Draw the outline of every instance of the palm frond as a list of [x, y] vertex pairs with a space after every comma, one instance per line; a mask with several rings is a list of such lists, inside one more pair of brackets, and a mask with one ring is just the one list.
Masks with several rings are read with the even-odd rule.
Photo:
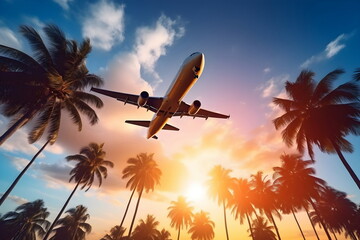
[[31, 72], [31, 68], [27, 65], [20, 61], [15, 59], [2, 56], [0, 56], [0, 71], [5, 72], [27, 72], [27, 73]]
[[87, 103], [93, 105], [97, 108], [101, 108], [103, 107], [103, 103], [101, 99], [98, 97], [92, 94], [80, 91], [74, 91], [73, 95], [74, 97]]
[[353, 75], [353, 79], [357, 81], [360, 81], [360, 68], [357, 68], [354, 73]]
[[273, 103], [278, 106], [283, 110], [287, 112], [295, 108], [296, 107], [296, 103], [293, 100], [285, 99], [274, 97], [273, 99]]
[[33, 143], [40, 139], [49, 123], [55, 108], [55, 99], [53, 98], [46, 104], [45, 108], [41, 113], [35, 125], [29, 135], [28, 138], [29, 143]]
[[300, 118], [301, 116], [301, 112], [298, 110], [292, 110], [287, 112], [281, 116], [277, 118], [273, 119], [273, 123], [276, 129], [278, 129], [293, 121], [296, 118]]
[[360, 91], [360, 87], [358, 83], [359, 82], [354, 82], [350, 81], [340, 85], [321, 99], [319, 103], [321, 105], [326, 105], [339, 103], [353, 101], [359, 101]]
[[87, 116], [90, 121], [91, 125], [93, 125], [97, 123], [98, 122], [98, 118], [95, 111], [87, 104], [84, 102], [80, 100], [73, 98], [71, 100], [78, 109], [79, 110]]
[[302, 118], [298, 117], [298, 118], [293, 119], [286, 127], [282, 132], [282, 138], [286, 145], [288, 146], [292, 146], [293, 142], [293, 140], [298, 133], [302, 123]]
[[55, 143], [56, 139], [57, 139], [60, 125], [61, 113], [61, 103], [56, 103], [53, 113], [50, 119], [50, 122], [48, 140], [50, 141], [50, 145], [51, 144]]
[[82, 129], [82, 122], [81, 117], [77, 109], [72, 103], [72, 102], [67, 99], [66, 99], [64, 103], [65, 103], [65, 106], [69, 113], [73, 123], [77, 125], [78, 127], [78, 131], [81, 131]]
[[61, 75], [63, 75], [65, 70], [66, 55], [67, 47], [67, 41], [65, 35], [60, 29], [58, 26], [50, 24], [49, 24], [44, 27], [44, 31], [46, 34], [50, 41], [51, 46], [49, 49], [50, 54], [53, 60], [54, 64], [55, 67], [60, 74]]
[[38, 33], [34, 28], [27, 26], [24, 25], [20, 26], [20, 31], [24, 37], [28, 40], [35, 54], [35, 57], [40, 64], [46, 69], [48, 70], [52, 68], [53, 68], [53, 64], [51, 56], [41, 37]]
[[21, 62], [27, 66], [32, 69], [37, 70], [37, 72], [45, 72], [44, 68], [41, 66], [39, 62], [38, 62], [33, 58], [25, 53], [14, 48], [13, 48], [3, 45], [0, 44], [0, 53], [1, 53], [12, 58], [17, 60]]
[[332, 83], [337, 79], [339, 75], [344, 73], [344, 71], [340, 69], [337, 69], [327, 74], [317, 85], [312, 96], [311, 101], [312, 103], [316, 103], [318, 102], [327, 94], [332, 90]]

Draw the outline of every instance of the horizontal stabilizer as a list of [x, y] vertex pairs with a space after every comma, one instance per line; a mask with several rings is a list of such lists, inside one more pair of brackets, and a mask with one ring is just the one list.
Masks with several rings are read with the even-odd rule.
[[180, 131], [179, 130], [179, 129], [171, 125], [167, 124], [161, 129], [166, 130]]
[[126, 120], [125, 123], [127, 123], [140, 126], [145, 127], [149, 127], [150, 123], [150, 121], [133, 120], [132, 120]]
[[[127, 123], [139, 126], [145, 127], [149, 127], [150, 123], [150, 121], [134, 120], [126, 120], [125, 123]], [[179, 131], [179, 129], [171, 125], [167, 124], [161, 129], [164, 130], [168, 130]]]

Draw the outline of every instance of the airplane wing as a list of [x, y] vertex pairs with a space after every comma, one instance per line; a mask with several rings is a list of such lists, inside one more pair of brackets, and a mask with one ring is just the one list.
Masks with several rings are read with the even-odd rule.
[[224, 118], [226, 119], [230, 117], [230, 115], [226, 115], [210, 111], [200, 108], [198, 112], [194, 115], [190, 115], [188, 112], [190, 105], [189, 105], [182, 101], [178, 110], [173, 116], [181, 116], [179, 117], [185, 116], [189, 116], [194, 118], [198, 117], [199, 118], [206, 118], [204, 119], [211, 118]]
[[[139, 95], [136, 95], [118, 92], [111, 91], [95, 88], [91, 88], [91, 92], [92, 91], [111, 97], [112, 97], [120, 101], [124, 102], [125, 105], [127, 103], [138, 106], [137, 100], [138, 102]], [[149, 97], [149, 98], [146, 103], [143, 107], [155, 113], [157, 112], [157, 111], [160, 107], [163, 100], [163, 98], [155, 97]]]

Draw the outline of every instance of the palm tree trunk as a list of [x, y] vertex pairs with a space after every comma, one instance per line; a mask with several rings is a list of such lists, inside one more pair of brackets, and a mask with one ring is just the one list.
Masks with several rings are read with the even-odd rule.
[[305, 236], [304, 235], [300, 225], [293, 210], [293, 208], [291, 208], [292, 213], [296, 222], [299, 229], [304, 240], [306, 240]]
[[303, 206], [311, 224], [315, 234], [317, 238], [317, 240], [320, 240], [314, 224], [313, 221], [312, 221], [308, 211], [306, 207], [304, 206]]
[[130, 227], [128, 237], [130, 239], [132, 231], [132, 230], [136, 216], [138, 210], [139, 204], [141, 198], [142, 192], [143, 194], [144, 187], [142, 187], [140, 192], [139, 195], [135, 210], [134, 214]]
[[339, 157], [341, 161], [345, 167], [355, 183], [360, 190], [360, 181], [359, 179], [353, 170], [344, 157], [337, 144], [331, 139], [331, 142]]
[[9, 128], [1, 137], [0, 135], [0, 146], [20, 128], [28, 122], [34, 115], [35, 114], [39, 104], [35, 104], [35, 106], [28, 111], [11, 126]]
[[277, 226], [273, 217], [271, 213], [270, 212], [270, 217], [272, 222], [274, 225], [278, 238], [278, 240], [282, 240], [281, 239]]
[[327, 228], [324, 223], [321, 216], [318, 211], [317, 208], [311, 198], [309, 200], [314, 210], [318, 216], [319, 218], [320, 223], [323, 227], [326, 234], [329, 240], [331, 240], [331, 237], [329, 233]]
[[225, 201], [223, 201], [223, 209], [224, 219], [226, 234], [227, 240], [229, 240], [228, 229], [227, 225], [226, 212]]
[[[132, 198], [136, 190], [136, 186], [134, 189], [135, 190], [133, 190], [129, 200], [124, 214], [120, 225], [120, 229], [122, 228], [124, 220], [127, 214], [130, 204], [132, 200]], [[121, 234], [121, 233], [120, 231], [118, 236], [116, 236], [116, 240], [119, 239], [119, 238]]]
[[246, 212], [246, 216], [250, 231], [252, 239], [254, 240], [253, 231], [250, 221], [248, 214]]
[[11, 192], [18, 182], [22, 177], [25, 173], [29, 167], [30, 167], [37, 157], [43, 150], [48, 144], [50, 141], [49, 139], [40, 149], [34, 156], [24, 169], [21, 172], [14, 181], [4, 194], [2, 196], [0, 200], [0, 206], [2, 205], [5, 200]]
[[181, 239], [180, 238], [180, 225], [179, 227], [177, 240]]
[[60, 211], [53, 222], [46, 234], [44, 238], [43, 239], [43, 240], [47, 240], [54, 227], [56, 223], [59, 219], [63, 212], [67, 206], [67, 205], [75, 192], [77, 189], [82, 179], [83, 178], [81, 178], [76, 185], [74, 189], [70, 195]]

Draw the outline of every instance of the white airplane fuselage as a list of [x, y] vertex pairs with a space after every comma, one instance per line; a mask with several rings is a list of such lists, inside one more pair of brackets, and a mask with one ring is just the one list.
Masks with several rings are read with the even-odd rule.
[[195, 83], [198, 79], [202, 73], [205, 63], [204, 54], [197, 52], [192, 54], [187, 58], [185, 60], [179, 70], [175, 78], [169, 88], [159, 109], [156, 113], [151, 121], [148, 129], [147, 138], [151, 138], [159, 131], [164, 127], [167, 122], [173, 115], [178, 109], [183, 98]]

